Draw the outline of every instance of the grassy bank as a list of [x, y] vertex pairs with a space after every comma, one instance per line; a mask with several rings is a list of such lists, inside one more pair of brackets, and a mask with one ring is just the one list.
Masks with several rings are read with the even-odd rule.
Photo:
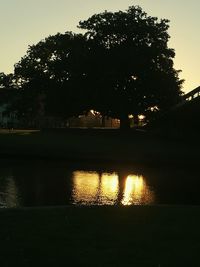
[[200, 222], [200, 207], [172, 207], [168, 206], [140, 207], [76, 207], [6, 210], [0, 211], [0, 234], [1, 238], [0, 252], [1, 266], [110, 266], [153, 266], [157, 267], [174, 266], [199, 266], [200, 232], [199, 228]]
[[64, 130], [32, 131], [20, 130], [10, 131], [4, 130], [0, 131], [0, 157], [24, 157], [49, 158], [58, 159], [62, 158], [70, 160], [83, 160], [100, 161], [98, 160], [110, 161], [148, 163], [162, 163], [167, 162], [173, 164], [183, 163], [184, 162], [188, 164], [192, 163], [196, 164], [199, 152], [198, 143], [193, 140], [186, 142], [182, 140], [164, 138], [156, 136], [153, 136], [147, 133], [134, 131], [128, 132], [122, 132], [118, 130], [72, 130]]

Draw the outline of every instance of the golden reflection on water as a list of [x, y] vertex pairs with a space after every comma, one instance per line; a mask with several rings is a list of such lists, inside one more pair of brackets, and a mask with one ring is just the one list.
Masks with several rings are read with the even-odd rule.
[[[145, 180], [143, 176], [133, 175], [129, 175], [125, 178], [121, 178], [119, 176], [117, 173], [103, 173], [99, 174], [96, 172], [78, 171], [74, 171], [72, 177], [73, 183], [72, 196], [74, 204], [91, 205], [95, 204], [100, 205], [114, 205], [120, 203], [123, 205], [146, 205], [154, 203], [154, 193], [150, 189]], [[124, 181], [122, 184], [120, 181], [120, 179]]]
[[116, 203], [118, 195], [119, 185], [119, 178], [117, 174], [113, 173], [114, 174], [103, 173], [100, 179], [100, 188], [99, 199], [102, 203], [100, 204], [109, 205], [113, 205]]
[[73, 174], [73, 197], [75, 201], [75, 202], [79, 202], [87, 204], [95, 202], [97, 196], [99, 185], [99, 177], [98, 173], [94, 172], [76, 171]]
[[117, 200], [119, 184], [118, 176], [114, 173], [113, 174], [103, 173], [100, 175], [96, 172], [76, 171], [74, 172], [73, 173], [73, 185], [72, 194], [74, 202], [77, 203], [89, 205], [91, 204], [108, 205], [114, 205], [115, 201]]
[[121, 203], [124, 205], [134, 205], [132, 204], [138, 205], [145, 204], [149, 204], [153, 203], [154, 197], [154, 195], [152, 191], [151, 192], [149, 188], [147, 185], [145, 180], [143, 176], [131, 175], [130, 175], [126, 178], [125, 187], [125, 188], [122, 201]]

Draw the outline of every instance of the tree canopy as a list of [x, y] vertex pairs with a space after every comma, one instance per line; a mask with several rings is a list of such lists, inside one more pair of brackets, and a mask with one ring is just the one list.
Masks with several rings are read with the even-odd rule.
[[15, 77], [13, 74], [6, 74], [2, 72], [0, 74], [0, 105], [3, 104], [5, 104], [10, 107], [14, 102], [16, 98], [17, 93], [16, 88], [17, 90], [17, 85]]
[[[74, 34], [70, 32], [66, 32], [64, 35], [59, 33], [53, 36], [48, 37], [37, 44], [29, 47], [26, 55], [22, 58], [20, 62], [15, 65], [15, 74], [22, 83], [22, 89], [28, 101], [28, 98], [33, 105], [34, 101], [39, 104], [38, 97], [45, 103], [45, 114], [51, 114], [66, 117], [79, 114], [87, 108], [86, 92], [84, 90], [86, 81], [85, 76], [85, 68], [88, 64], [84, 63], [87, 59], [87, 49], [85, 37], [80, 34]], [[34, 112], [39, 108], [36, 106]]]
[[[133, 6], [124, 12], [106, 12], [94, 15], [87, 20], [79, 23], [79, 27], [86, 30], [86, 37], [94, 43], [93, 47], [101, 48], [103, 52], [96, 62], [101, 68], [93, 68], [94, 71], [92, 75], [99, 81], [99, 95], [101, 96], [99, 100], [100, 108], [111, 115], [121, 119], [129, 114], [134, 114], [147, 113], [151, 108], [155, 107], [162, 110], [168, 108], [177, 102], [181, 92], [181, 85], [183, 81], [179, 79], [178, 74], [180, 72], [173, 68], [173, 60], [175, 53], [173, 49], [168, 48], [169, 35], [167, 31], [169, 27], [168, 20], [163, 19], [159, 21], [156, 17], [149, 17], [139, 6]], [[99, 58], [101, 62], [99, 65]]]
[[41, 110], [41, 101], [43, 105], [42, 113], [58, 115], [64, 117], [76, 116], [93, 109], [98, 111], [105, 115], [120, 119], [124, 127], [128, 126], [128, 115], [148, 114], [152, 110], [166, 110], [177, 102], [181, 93], [181, 86], [183, 81], [178, 78], [179, 71], [174, 69], [173, 62], [175, 51], [167, 46], [170, 37], [168, 33], [169, 21], [165, 19], [158, 20], [158, 18], [149, 16], [138, 6], [130, 6], [127, 11], [105, 12], [91, 16], [88, 20], [81, 21], [78, 27], [83, 30], [85, 34], [76, 34], [69, 32], [48, 37], [37, 44], [29, 47], [26, 55], [15, 66], [15, 75], [18, 87], [22, 93], [24, 112], [35, 113]]

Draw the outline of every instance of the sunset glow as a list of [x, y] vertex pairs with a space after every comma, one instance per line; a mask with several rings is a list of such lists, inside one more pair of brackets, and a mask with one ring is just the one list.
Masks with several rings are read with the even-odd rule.
[[3, 0], [1, 3], [1, 14], [0, 21], [2, 26], [1, 33], [0, 55], [1, 59], [0, 66], [0, 71], [7, 73], [13, 72], [14, 64], [18, 62], [21, 57], [25, 55], [29, 45], [35, 44], [49, 35], [53, 35], [59, 32], [63, 33], [67, 31], [81, 32], [77, 27], [79, 21], [83, 20], [96, 13], [102, 12], [106, 10], [111, 11], [125, 10], [132, 5], [140, 5], [149, 15], [161, 18], [166, 18], [170, 20], [170, 26], [169, 33], [171, 38], [168, 46], [174, 48], [176, 53], [175, 64], [175, 68], [182, 70], [181, 78], [185, 78], [184, 91], [188, 92], [200, 85], [199, 77], [200, 61], [200, 51], [198, 45], [200, 40], [200, 36], [197, 34], [200, 24], [199, 12], [200, 8], [200, 2], [195, 0], [187, 1], [182, 1], [162, 0], [158, 1], [140, 0], [117, 0], [105, 1], [91, 0], [84, 2], [80, 0], [72, 1], [61, 0], [57, 1], [44, 0], [40, 1], [15, 0], [9, 1]]

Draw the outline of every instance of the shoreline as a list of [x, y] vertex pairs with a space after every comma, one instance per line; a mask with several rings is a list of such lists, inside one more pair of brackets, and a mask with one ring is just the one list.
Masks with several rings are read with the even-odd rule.
[[40, 131], [22, 130], [11, 132], [8, 131], [3, 133], [0, 132], [0, 159], [6, 158], [8, 159], [19, 158], [23, 159], [60, 160], [65, 160], [71, 162], [89, 162], [93, 163], [100, 162], [108, 162], [112, 164], [129, 164], [164, 165], [168, 164], [175, 165], [186, 165], [193, 166], [198, 164], [199, 146], [193, 142], [183, 142], [185, 141], [146, 133], [133, 131], [129, 132], [122, 132], [114, 130], [97, 130], [91, 129], [87, 130], [73, 129], [68, 129], [63, 131], [59, 130]]

